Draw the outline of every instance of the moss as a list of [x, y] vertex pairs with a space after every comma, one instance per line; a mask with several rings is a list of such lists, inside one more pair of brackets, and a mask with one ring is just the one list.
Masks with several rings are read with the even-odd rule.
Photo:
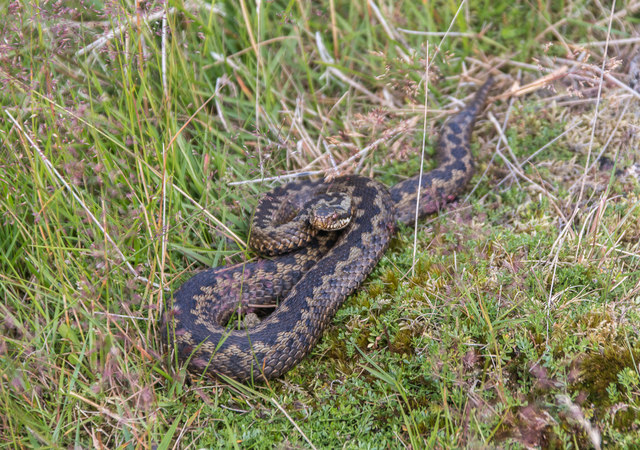
[[397, 290], [400, 282], [399, 274], [394, 268], [390, 268], [381, 274], [380, 278], [385, 285], [387, 292], [392, 292]]
[[398, 331], [389, 345], [389, 350], [399, 354], [410, 355], [415, 354], [414, 339], [418, 334], [417, 332], [409, 328], [405, 328]]
[[640, 413], [635, 409], [627, 407], [623, 410], [618, 410], [613, 418], [613, 428], [619, 431], [625, 431], [638, 430], [638, 422], [640, 419]]
[[613, 405], [607, 390], [611, 384], [621, 387], [618, 378], [618, 374], [624, 369], [628, 367], [634, 368], [634, 362], [640, 362], [640, 351], [634, 349], [631, 354], [628, 349], [612, 345], [604, 348], [603, 352], [595, 352], [585, 355], [579, 364], [580, 376], [577, 382], [572, 386], [574, 390], [587, 392], [590, 401], [597, 407], [607, 407]]

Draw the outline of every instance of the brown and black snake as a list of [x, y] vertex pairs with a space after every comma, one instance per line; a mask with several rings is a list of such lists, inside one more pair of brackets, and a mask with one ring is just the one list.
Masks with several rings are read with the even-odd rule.
[[[398, 224], [409, 224], [415, 219], [419, 177], [410, 178], [388, 189], [377, 181], [357, 175], [345, 175], [329, 181], [295, 181], [274, 189], [261, 200], [255, 213], [251, 244], [263, 253], [280, 254], [272, 234], [285, 230], [283, 248], [305, 247], [281, 255], [248, 263], [214, 268], [198, 273], [180, 287], [164, 315], [163, 335], [166, 342], [175, 346], [180, 360], [187, 361], [191, 370], [216, 375], [222, 374], [241, 381], [273, 378], [284, 374], [304, 358], [315, 345], [345, 299], [358, 288], [384, 254]], [[452, 200], [463, 190], [474, 172], [470, 147], [471, 132], [493, 82], [491, 77], [479, 90], [466, 107], [448, 120], [443, 127], [437, 146], [438, 166], [422, 175], [418, 217], [436, 212], [443, 204]], [[339, 233], [306, 229], [299, 237], [287, 224], [311, 195], [328, 195], [338, 192], [351, 198], [351, 222]], [[274, 306], [279, 300], [279, 305], [257, 325], [244, 327], [229, 319]]]

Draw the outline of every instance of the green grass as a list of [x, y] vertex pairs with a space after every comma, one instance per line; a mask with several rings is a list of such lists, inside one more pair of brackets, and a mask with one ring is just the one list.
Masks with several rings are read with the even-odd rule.
[[[0, 0], [0, 83], [0, 412], [0, 446], [5, 447], [187, 448], [215, 447], [266, 448], [524, 447], [587, 448], [602, 440], [602, 446], [632, 447], [640, 438], [640, 341], [640, 185], [629, 169], [637, 160], [637, 101], [610, 83], [604, 86], [592, 142], [596, 71], [601, 66], [604, 46], [586, 46], [591, 66], [569, 65], [570, 72], [548, 88], [494, 102], [490, 110], [501, 125], [509, 113], [500, 154], [521, 162], [561, 134], [565, 134], [523, 165], [517, 177], [495, 149], [499, 139], [492, 123], [483, 119], [476, 128], [473, 147], [478, 169], [466, 197], [418, 226], [417, 257], [413, 262], [413, 229], [403, 228], [363, 287], [346, 301], [315, 350], [290, 373], [265, 385], [246, 386], [192, 377], [165, 352], [159, 332], [162, 307], [175, 289], [199, 269], [242, 261], [254, 255], [244, 245], [254, 204], [273, 184], [252, 181], [302, 170], [329, 171], [378, 139], [383, 142], [339, 170], [374, 176], [390, 185], [417, 172], [420, 162], [426, 41], [434, 61], [430, 69], [427, 168], [439, 123], [492, 71], [501, 74], [494, 95], [506, 93], [517, 79], [522, 86], [560, 68], [580, 44], [606, 40], [610, 12], [595, 2], [467, 2], [456, 17], [457, 2], [376, 2], [382, 18], [397, 34], [390, 38], [371, 4], [338, 0], [321, 2], [267, 1], [258, 16], [255, 2], [169, 2], [168, 33], [163, 45], [161, 20], [148, 20], [163, 4], [125, 2], [53, 2]], [[639, 18], [632, 2], [617, 2], [610, 39], [637, 37]], [[624, 82], [633, 44], [619, 42], [607, 50], [609, 74]], [[75, 54], [122, 24], [123, 29], [97, 49]], [[615, 166], [596, 164], [594, 171], [583, 173], [606, 144], [604, 154]], [[445, 31], [451, 26], [452, 36], [421, 36], [397, 30]], [[318, 38], [329, 56], [323, 58]]]

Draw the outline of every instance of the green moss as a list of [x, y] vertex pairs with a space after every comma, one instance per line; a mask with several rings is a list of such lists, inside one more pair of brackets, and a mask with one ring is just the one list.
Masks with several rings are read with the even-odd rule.
[[610, 398], [608, 390], [611, 386], [622, 387], [619, 383], [618, 376], [625, 368], [635, 368], [635, 363], [640, 362], [640, 351], [634, 350], [631, 354], [628, 349], [608, 345], [600, 352], [592, 352], [583, 356], [579, 365], [580, 373], [580, 378], [573, 386], [574, 390], [582, 390], [588, 394], [589, 401], [593, 403], [599, 408], [611, 406], [613, 401]]
[[410, 329], [400, 329], [395, 335], [392, 342], [389, 346], [389, 349], [393, 352], [403, 355], [408, 356], [415, 354], [414, 339], [418, 333]]

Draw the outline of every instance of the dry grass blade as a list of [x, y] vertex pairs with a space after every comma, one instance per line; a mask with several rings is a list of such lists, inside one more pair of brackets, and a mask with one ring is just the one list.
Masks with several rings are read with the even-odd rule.
[[420, 163], [419, 178], [416, 200], [414, 226], [414, 236], [412, 260], [411, 271], [412, 275], [415, 275], [415, 268], [418, 243], [418, 229], [419, 207], [421, 196], [423, 172], [424, 172], [424, 160], [426, 143], [427, 129], [428, 94], [429, 90], [429, 45], [427, 41], [426, 50], [424, 81], [425, 90], [424, 101], [424, 111], [423, 122], [422, 139]]

